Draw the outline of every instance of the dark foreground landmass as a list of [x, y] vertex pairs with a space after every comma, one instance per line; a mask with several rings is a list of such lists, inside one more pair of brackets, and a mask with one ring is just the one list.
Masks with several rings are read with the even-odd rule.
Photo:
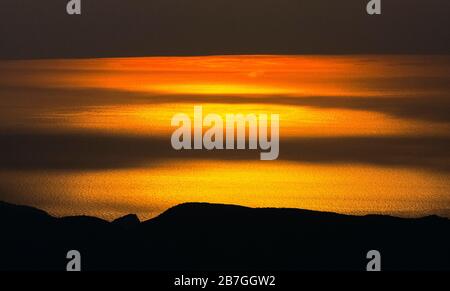
[[382, 270], [450, 270], [450, 219], [433, 216], [416, 219], [405, 219], [386, 216], [351, 216], [294, 209], [277, 209], [269, 208], [255, 209], [237, 206], [196, 203], [183, 204], [170, 209], [153, 219], [141, 223], [135, 215], [129, 215], [112, 222], [90, 217], [75, 217], [55, 218], [38, 209], [0, 202], [0, 270], [66, 270], [66, 253], [74, 248], [82, 253], [82, 270], [162, 270], [185, 271], [190, 270], [229, 271], [340, 270], [365, 270], [367, 262], [366, 253], [373, 249], [381, 251]]

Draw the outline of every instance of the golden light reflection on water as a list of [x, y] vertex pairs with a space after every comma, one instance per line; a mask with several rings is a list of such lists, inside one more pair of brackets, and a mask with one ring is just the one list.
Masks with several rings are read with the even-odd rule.
[[274, 162], [270, 163], [229, 161], [214, 162], [200, 161], [171, 161], [155, 167], [138, 169], [65, 173], [50, 172], [45, 174], [23, 175], [16, 173], [10, 177], [10, 183], [20, 182], [24, 190], [29, 189], [38, 189], [35, 193], [42, 200], [37, 202], [30, 197], [24, 199], [27, 203], [38, 204], [55, 215], [88, 214], [111, 219], [130, 212], [139, 214], [141, 218], [150, 218], [174, 205], [185, 202], [205, 202], [235, 204], [257, 207], [291, 207], [353, 214], [386, 213], [407, 216], [416, 216], [431, 213], [443, 213], [448, 215], [449, 192], [448, 175], [432, 175], [426, 172], [412, 170], [350, 165], [319, 165], [284, 162]]
[[[413, 97], [428, 98], [433, 95], [448, 98], [449, 56], [212, 56], [208, 57], [168, 57], [68, 60], [0, 61], [0, 123], [9, 130], [39, 130], [66, 133], [84, 131], [125, 135], [164, 136], [168, 138], [171, 132], [170, 121], [174, 114], [182, 112], [193, 116], [193, 105], [202, 105], [205, 113], [280, 114], [281, 138], [341, 136], [450, 136], [449, 122], [409, 118], [380, 111], [359, 108], [294, 105], [279, 104], [277, 98], [333, 97], [376, 98], [396, 97], [403, 98]], [[441, 212], [450, 217], [450, 186], [448, 173], [397, 167], [393, 168], [357, 164], [337, 165], [322, 163], [313, 164], [282, 162], [199, 160], [164, 160], [145, 168], [112, 169], [107, 171], [80, 170], [76, 171], [19, 171], [13, 170], [0, 172], [1, 190], [11, 194], [7, 200], [43, 208], [57, 215], [88, 214], [111, 219], [134, 211], [144, 218], [153, 217], [174, 204], [192, 201], [200, 201], [236, 204], [259, 207], [294, 207], [345, 213], [383, 213], [409, 215], [421, 215]], [[195, 103], [190, 99], [192, 95], [197, 98]]]
[[[445, 134], [450, 132], [450, 125], [442, 123], [436, 123], [417, 120], [406, 120], [393, 117], [380, 113], [358, 110], [334, 109], [322, 109], [297, 106], [254, 104], [206, 104], [200, 104], [203, 108], [203, 116], [212, 113], [221, 115], [224, 120], [226, 114], [273, 114], [280, 114], [280, 130], [282, 138], [324, 136], [346, 136], [359, 135], [363, 136], [378, 135], [435, 134]], [[194, 117], [193, 109], [196, 104], [186, 104], [169, 103], [156, 106], [106, 106], [89, 108], [78, 112], [49, 112], [43, 115], [41, 125], [48, 127], [57, 126], [58, 128], [91, 130], [144, 135], [163, 136], [169, 136], [175, 128], [170, 126], [172, 117], [178, 113], [186, 113], [193, 121]]]

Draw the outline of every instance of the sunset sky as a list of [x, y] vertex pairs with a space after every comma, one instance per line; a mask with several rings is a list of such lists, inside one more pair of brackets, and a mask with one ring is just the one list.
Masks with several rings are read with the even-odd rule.
[[[171, 206], [182, 202], [201, 201], [264, 207], [291, 207], [359, 214], [370, 213], [386, 213], [407, 216], [415, 216], [434, 213], [450, 216], [449, 176], [450, 148], [450, 58], [446, 56], [378, 56], [370, 55], [348, 56], [327, 56], [237, 55], [231, 56], [121, 58], [100, 59], [0, 61], [0, 158], [0, 200], [36, 206], [57, 215], [88, 214], [111, 219], [127, 213], [136, 213], [145, 219], [154, 216]], [[280, 114], [281, 140], [279, 160], [260, 162], [257, 153], [245, 151], [205, 152], [177, 152], [170, 148], [171, 119], [174, 114], [182, 112], [192, 115], [194, 105], [202, 105], [205, 113], [255, 113]]]
[[[438, 214], [450, 217], [450, 33], [449, 0], [409, 0], [383, 1], [381, 15], [371, 16], [366, 13], [367, 1], [293, 0], [136, 0], [132, 1], [110, 0], [82, 1], [82, 15], [67, 15], [65, 0], [33, 1], [2, 0], [0, 14], [0, 201], [35, 206], [56, 215], [93, 215], [108, 219], [131, 213], [147, 218], [153, 217], [170, 207], [183, 202], [212, 202], [261, 207], [290, 207], [355, 214], [382, 213], [405, 216]], [[276, 161], [259, 161], [259, 151], [174, 151], [171, 146], [171, 118], [178, 113], [185, 113], [192, 117], [194, 105], [202, 105], [204, 114], [280, 114], [280, 153]]]

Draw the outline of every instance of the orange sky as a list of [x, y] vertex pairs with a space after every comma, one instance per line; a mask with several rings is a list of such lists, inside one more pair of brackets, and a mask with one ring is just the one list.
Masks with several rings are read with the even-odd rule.
[[[445, 114], [448, 99], [449, 57], [439, 56], [213, 56], [62, 60], [0, 61], [0, 128], [9, 132], [38, 134], [53, 133], [68, 135], [76, 141], [83, 132], [93, 134], [92, 151], [97, 146], [96, 135], [116, 135], [126, 148], [133, 148], [133, 143], [127, 144], [129, 136], [164, 138], [169, 145], [173, 128], [169, 125], [173, 115], [182, 112], [192, 116], [194, 105], [203, 105], [204, 114], [249, 113], [280, 114], [280, 139], [365, 137], [369, 138], [394, 137], [394, 142], [410, 137], [422, 139], [450, 136], [450, 123]], [[420, 162], [413, 164], [371, 164], [369, 159], [337, 162], [324, 151], [324, 158], [314, 162], [308, 159], [308, 152], [298, 154], [297, 160], [280, 160], [265, 164], [259, 161], [207, 159], [187, 157], [176, 160], [163, 156], [157, 161], [142, 159], [137, 166], [109, 167], [118, 156], [108, 156], [107, 167], [99, 163], [95, 169], [52, 167], [37, 168], [21, 164], [16, 168], [0, 170], [1, 185], [14, 195], [0, 198], [39, 207], [59, 215], [88, 214], [111, 218], [131, 212], [147, 217], [153, 216], [175, 204], [192, 201], [200, 201], [259, 206], [294, 207], [350, 213], [424, 214], [448, 210], [450, 186], [446, 170], [417, 167], [423, 165], [420, 147], [408, 147]], [[66, 152], [55, 160], [71, 159], [71, 155], [83, 159], [83, 153], [95, 158], [96, 154], [86, 147], [79, 152]], [[380, 152], [406, 146], [402, 144], [380, 145]], [[27, 156], [41, 156], [30, 143]], [[116, 155], [126, 157], [132, 153], [124, 152]], [[47, 141], [38, 138], [38, 147]], [[445, 154], [438, 143], [436, 150]], [[448, 156], [436, 158], [445, 162]], [[440, 164], [430, 159], [431, 165]], [[14, 156], [15, 152], [4, 155]]]

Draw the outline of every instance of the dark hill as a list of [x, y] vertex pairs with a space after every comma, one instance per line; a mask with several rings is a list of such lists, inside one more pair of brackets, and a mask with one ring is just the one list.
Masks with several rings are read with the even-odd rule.
[[67, 262], [65, 256], [68, 250], [75, 249], [82, 253], [82, 270], [268, 270], [272, 271], [293, 270], [364, 270], [367, 262], [366, 253], [373, 249], [380, 250], [383, 270], [450, 270], [450, 221], [446, 218], [432, 216], [416, 219], [406, 219], [387, 216], [372, 215], [360, 217], [295, 209], [251, 208], [238, 206], [197, 203], [189, 203], [175, 206], [153, 219], [141, 223], [135, 215], [125, 216], [111, 223], [97, 218], [83, 217], [55, 218], [42, 211], [33, 208], [0, 203], [0, 226], [2, 232], [0, 242], [0, 269], [43, 270], [64, 270]]

